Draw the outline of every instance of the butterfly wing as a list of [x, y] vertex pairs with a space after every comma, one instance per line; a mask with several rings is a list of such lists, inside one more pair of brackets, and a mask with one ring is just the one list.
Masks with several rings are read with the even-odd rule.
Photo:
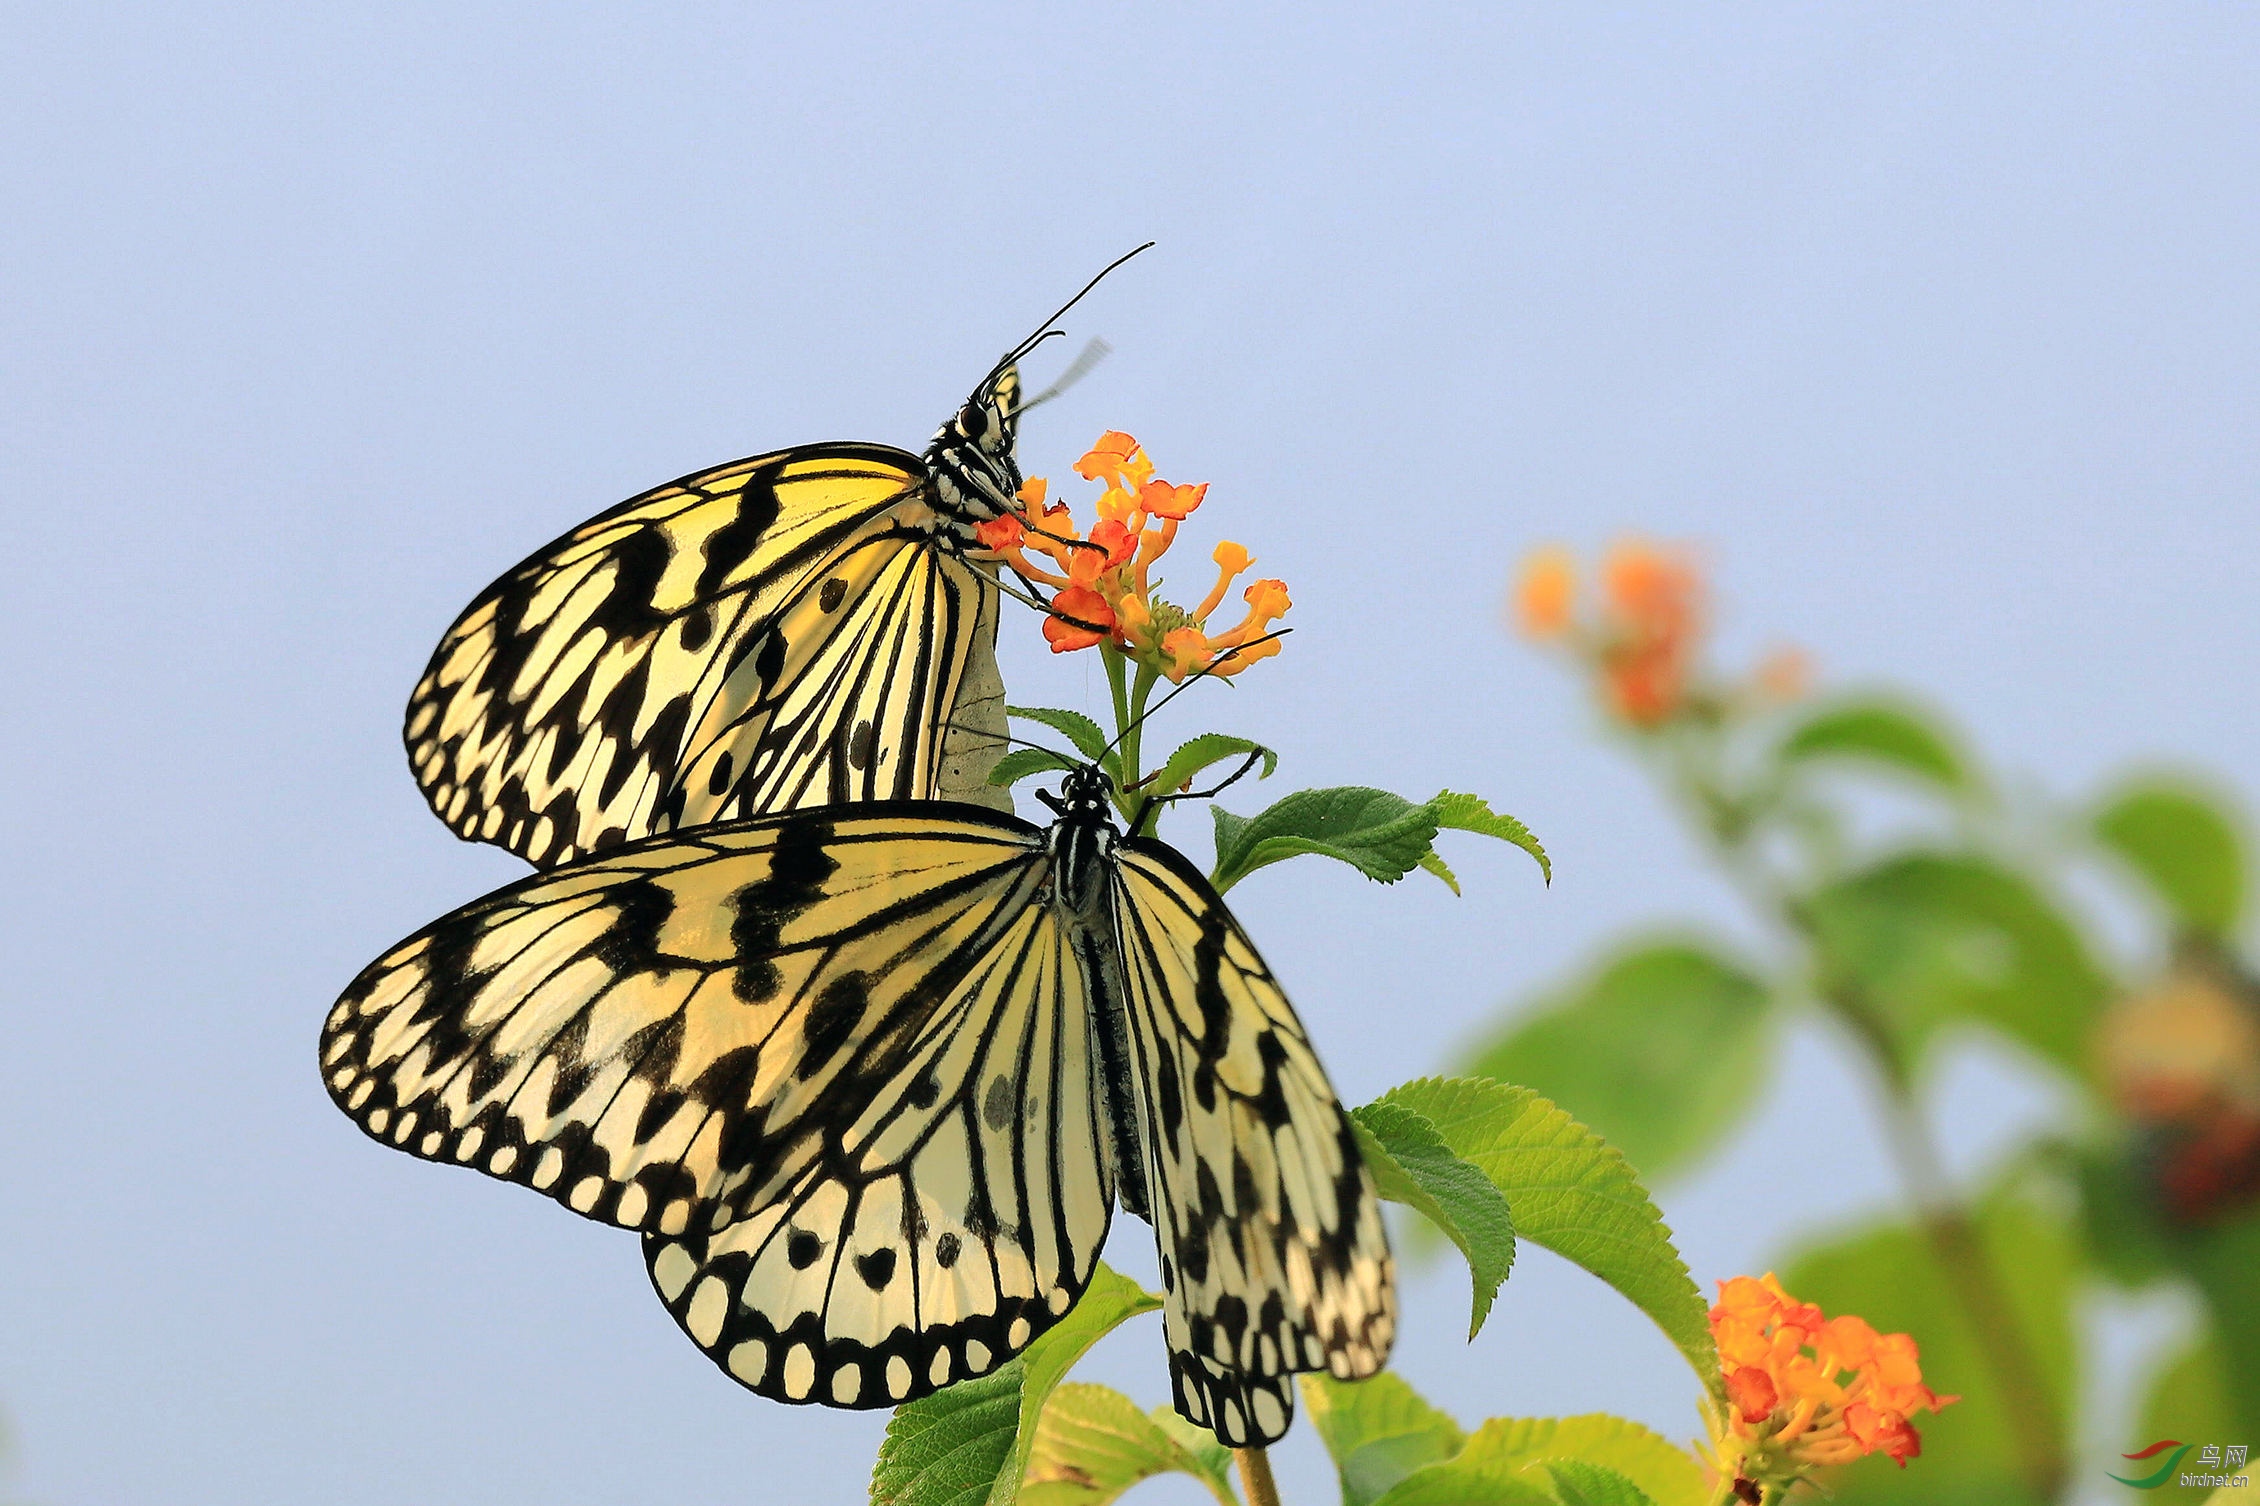
[[905, 1135], [962, 1107], [941, 1082], [923, 1107], [925, 1065], [967, 1010], [995, 1009], [991, 954], [1022, 930], [1044, 867], [1040, 832], [1010, 816], [920, 802], [800, 813], [654, 839], [530, 877], [428, 926], [363, 971], [329, 1014], [320, 1044], [323, 1077], [335, 1101], [373, 1137], [426, 1159], [465, 1165], [534, 1188], [591, 1218], [667, 1236], [715, 1227], [782, 1202], [801, 1208], [824, 1179], [883, 1176]]
[[1277, 1441], [1292, 1421], [1292, 1373], [1321, 1368], [1344, 1380], [1372, 1375], [1385, 1363], [1395, 1329], [1393, 1271], [1376, 1195], [1347, 1119], [1284, 993], [1214, 889], [1184, 858], [1156, 841], [1128, 840], [1116, 847], [1114, 906], [1127, 998], [1131, 1059], [1141, 1107], [1139, 1133], [1158, 1243], [1175, 1402], [1180, 1413], [1234, 1447]]
[[1049, 905], [1038, 902], [1018, 912], [919, 1031], [910, 1055], [845, 1136], [852, 1157], [814, 1160], [769, 1204], [719, 1232], [645, 1237], [646, 1268], [670, 1312], [699, 1348], [746, 1387], [776, 1400], [850, 1406], [894, 1405], [1001, 1365], [1064, 1314], [1087, 1285], [1111, 1217], [1113, 1186], [1083, 985]]
[[936, 539], [926, 462], [884, 445], [813, 445], [704, 471], [630, 500], [565, 535], [491, 585], [444, 635], [410, 701], [403, 730], [412, 768], [434, 811], [464, 839], [492, 841], [543, 866], [680, 825], [825, 801], [919, 797], [930, 790], [947, 717], [992, 581]]

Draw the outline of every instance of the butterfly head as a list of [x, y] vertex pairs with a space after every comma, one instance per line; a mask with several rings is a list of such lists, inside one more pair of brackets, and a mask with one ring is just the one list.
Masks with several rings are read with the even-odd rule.
[[1021, 390], [1017, 361], [1008, 359], [991, 372], [954, 416], [938, 430], [925, 455], [945, 514], [976, 525], [1016, 510], [1022, 479], [1014, 452]]

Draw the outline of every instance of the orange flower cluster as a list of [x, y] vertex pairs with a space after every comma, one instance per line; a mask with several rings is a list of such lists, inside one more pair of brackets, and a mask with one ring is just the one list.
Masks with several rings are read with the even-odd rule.
[[[1654, 728], [1670, 720], [1686, 703], [1688, 685], [1703, 627], [1702, 579], [1684, 553], [1629, 539], [1613, 546], [1601, 562], [1602, 616], [1594, 630], [1583, 635], [1600, 671], [1602, 688], [1613, 713], [1635, 727]], [[1517, 611], [1525, 633], [1539, 640], [1565, 638], [1574, 634], [1575, 567], [1569, 551], [1556, 546], [1538, 551], [1525, 562], [1517, 595]]]
[[[1254, 561], [1237, 543], [1220, 543], [1211, 556], [1219, 571], [1214, 587], [1190, 611], [1157, 597], [1151, 568], [1174, 544], [1178, 524], [1201, 505], [1208, 485], [1178, 485], [1159, 479], [1141, 445], [1129, 434], [1110, 430], [1074, 465], [1079, 476], [1106, 484], [1088, 534], [1079, 532], [1068, 505], [1048, 502], [1045, 478], [1031, 478], [1021, 490], [1022, 512], [980, 526], [978, 540], [1024, 578], [1054, 591], [1043, 632], [1056, 654], [1108, 643], [1175, 682], [1206, 667], [1226, 677], [1278, 652], [1278, 639], [1254, 644], [1291, 605], [1284, 581], [1257, 579], [1241, 593], [1248, 610], [1240, 624], [1211, 635], [1206, 625], [1233, 583]], [[1029, 560], [1030, 550], [1047, 558], [1052, 569]]]
[[1880, 1450], [1903, 1466], [1921, 1451], [1920, 1436], [1909, 1420], [1916, 1411], [1936, 1410], [1960, 1398], [1937, 1396], [1922, 1383], [1915, 1340], [1905, 1334], [1878, 1334], [1865, 1320], [1848, 1315], [1826, 1320], [1819, 1306], [1795, 1300], [1770, 1273], [1761, 1278], [1738, 1277], [1719, 1283], [1720, 1301], [1708, 1314], [1726, 1382], [1727, 1414], [1714, 1422], [1714, 1443], [1719, 1469], [1756, 1486], [1783, 1486], [1814, 1468], [1843, 1464]]
[[1698, 685], [1698, 658], [1705, 627], [1704, 582], [1687, 551], [1633, 539], [1614, 544], [1601, 561], [1598, 608], [1591, 621], [1579, 622], [1576, 562], [1560, 545], [1542, 548], [1524, 560], [1512, 607], [1521, 630], [1534, 640], [1560, 642], [1591, 666], [1610, 714], [1631, 727], [1651, 731], [1684, 716], [1723, 709], [1731, 698], [1765, 704], [1796, 700], [1808, 690], [1811, 665], [1796, 649], [1776, 651], [1760, 664], [1746, 687]]

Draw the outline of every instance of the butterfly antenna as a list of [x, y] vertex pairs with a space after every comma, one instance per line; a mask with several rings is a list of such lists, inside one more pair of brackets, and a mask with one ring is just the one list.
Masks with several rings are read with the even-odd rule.
[[1077, 294], [1041, 323], [1037, 331], [1020, 343], [1000, 361], [993, 370], [1000, 370], [1016, 361], [1033, 349], [1043, 339], [1060, 332], [1051, 327], [1082, 300], [1108, 275], [1125, 263], [1153, 246], [1156, 242], [1148, 241], [1117, 258], [1089, 281]]
[[1263, 643], [1281, 639], [1294, 629], [1280, 628], [1229, 649], [1173, 688], [1171, 692], [1123, 728], [1107, 746], [1107, 751], [1113, 751], [1130, 732], [1134, 730], [1201, 679], [1216, 672], [1222, 666], [1245, 651]]
[[1128, 834], [1133, 837], [1142, 834], [1148, 820], [1164, 805], [1179, 800], [1212, 798], [1247, 775], [1271, 751], [1259, 747], [1249, 752], [1235, 771], [1207, 790], [1175, 792], [1158, 796], [1146, 795], [1130, 825]]
[[998, 738], [1008, 744], [1053, 753], [1058, 751], [1044, 744], [1016, 737], [1008, 733], [996, 733], [991, 729], [974, 727], [954, 720], [944, 722], [949, 729], [980, 736]]
[[1014, 411], [1016, 417], [1048, 402], [1062, 394], [1085, 376], [1113, 350], [1103, 339], [1093, 336], [1072, 363], [1056, 380], [1040, 393], [1020, 403]]

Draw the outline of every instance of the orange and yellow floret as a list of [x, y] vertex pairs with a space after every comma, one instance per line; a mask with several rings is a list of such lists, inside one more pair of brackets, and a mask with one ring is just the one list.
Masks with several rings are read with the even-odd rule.
[[1814, 1468], [1843, 1464], [1880, 1450], [1903, 1466], [1922, 1450], [1911, 1416], [1920, 1410], [1934, 1411], [1960, 1398], [1936, 1395], [1922, 1383], [1916, 1344], [1908, 1334], [1880, 1334], [1856, 1315], [1826, 1319], [1818, 1306], [1790, 1297], [1770, 1272], [1762, 1278], [1738, 1277], [1719, 1283], [1720, 1299], [1708, 1314], [1725, 1381], [1727, 1405], [1713, 1425], [1714, 1461], [1723, 1474], [1761, 1484], [1784, 1484]]
[[[1106, 484], [1087, 535], [1079, 531], [1067, 504], [1048, 502], [1045, 478], [1031, 478], [1019, 493], [1023, 511], [979, 526], [978, 540], [1024, 578], [1054, 591], [1043, 633], [1056, 653], [1108, 643], [1175, 682], [1207, 667], [1226, 677], [1278, 652], [1278, 639], [1257, 642], [1292, 605], [1284, 581], [1257, 579], [1241, 593], [1249, 611], [1237, 625], [1216, 634], [1207, 625], [1233, 583], [1254, 561], [1236, 542], [1220, 543], [1211, 556], [1219, 571], [1215, 584], [1197, 606], [1188, 610], [1156, 596], [1152, 567], [1172, 546], [1179, 523], [1202, 504], [1208, 485], [1179, 485], [1158, 479], [1140, 443], [1127, 433], [1108, 431], [1074, 466], [1079, 476]], [[1050, 568], [1029, 559], [1030, 551], [1050, 561]]]

